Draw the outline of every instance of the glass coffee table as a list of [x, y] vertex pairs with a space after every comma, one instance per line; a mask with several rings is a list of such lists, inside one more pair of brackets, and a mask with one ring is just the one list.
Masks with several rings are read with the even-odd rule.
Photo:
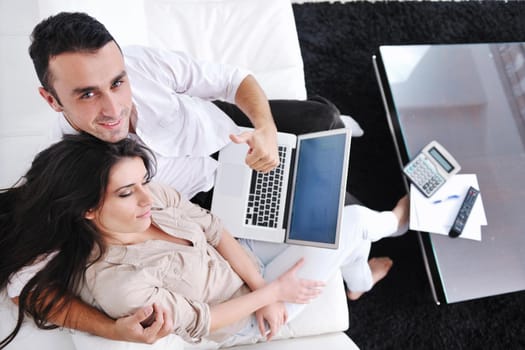
[[517, 291], [525, 290], [525, 188], [522, 183], [525, 176], [525, 44], [521, 43], [381, 46], [378, 55], [373, 57], [375, 69], [400, 165], [404, 165], [417, 154], [422, 147], [434, 139], [441, 143], [462, 165], [461, 173], [473, 173], [477, 175], [488, 224], [482, 227], [482, 241], [462, 239], [424, 232], [418, 234], [433, 294], [437, 303], [451, 303]]

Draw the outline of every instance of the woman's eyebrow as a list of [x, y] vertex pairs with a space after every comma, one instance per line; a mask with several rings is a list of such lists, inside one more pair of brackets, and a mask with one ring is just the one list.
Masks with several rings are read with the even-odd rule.
[[135, 183], [132, 183], [130, 184], [118, 187], [114, 192], [116, 192], [114, 193], [118, 192], [123, 189], [129, 188], [135, 185]]
[[[131, 183], [131, 184], [124, 185], [117, 188], [114, 192], [119, 192], [120, 190], [132, 187], [136, 184], [135, 183]], [[145, 173], [144, 178], [143, 176], [143, 180], [147, 180], [148, 178], [148, 173]]]

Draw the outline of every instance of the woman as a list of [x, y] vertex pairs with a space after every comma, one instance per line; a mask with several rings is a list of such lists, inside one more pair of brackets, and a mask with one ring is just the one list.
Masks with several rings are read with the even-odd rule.
[[[112, 145], [86, 135], [68, 137], [39, 154], [21, 185], [3, 194], [4, 201], [14, 202], [13, 210], [2, 217], [2, 237], [0, 252], [9, 251], [6, 267], [2, 266], [0, 287], [4, 287], [10, 276], [24, 266], [49, 256], [47, 264], [25, 287], [20, 295], [18, 328], [26, 310], [42, 325], [49, 318], [50, 306], [57, 302], [67, 303], [68, 291], [77, 291], [85, 299], [115, 318], [125, 315], [146, 304], [158, 302], [172, 311], [174, 319], [174, 332], [188, 341], [199, 341], [203, 336], [225, 345], [233, 344], [241, 338], [253, 338], [257, 331], [266, 334], [264, 320], [270, 327], [269, 339], [285, 323], [301, 311], [297, 304], [307, 303], [319, 295], [322, 284], [340, 267], [349, 290], [349, 297], [355, 298], [368, 289], [389, 270], [390, 260], [378, 260], [368, 266], [367, 259], [371, 239], [394, 233], [404, 218], [406, 206], [398, 205], [393, 212], [377, 213], [358, 206], [345, 207], [345, 216], [355, 229], [349, 230], [350, 224], [342, 224], [345, 235], [338, 250], [282, 245], [267, 245], [253, 241], [244, 242], [244, 248], [223, 228], [218, 218], [182, 198], [174, 189], [158, 184], [148, 184], [154, 172], [150, 152], [129, 138]], [[298, 270], [302, 266], [301, 274], [309, 279], [297, 278]], [[307, 256], [306, 265], [301, 259]]]

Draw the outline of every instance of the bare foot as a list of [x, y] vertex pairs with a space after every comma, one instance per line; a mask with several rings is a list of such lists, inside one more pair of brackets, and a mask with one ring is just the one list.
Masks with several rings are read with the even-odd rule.
[[392, 211], [396, 217], [397, 217], [399, 222], [398, 226], [398, 230], [406, 226], [407, 226], [409, 220], [410, 206], [410, 202], [409, 197], [410, 196], [406, 195], [399, 199], [399, 200], [396, 205], [392, 210]]
[[[389, 271], [393, 264], [393, 261], [388, 257], [380, 257], [376, 258], [371, 258], [368, 262], [372, 274], [373, 286], [387, 275]], [[347, 297], [351, 300], [355, 300], [359, 299], [364, 292], [359, 292], [347, 291]]]

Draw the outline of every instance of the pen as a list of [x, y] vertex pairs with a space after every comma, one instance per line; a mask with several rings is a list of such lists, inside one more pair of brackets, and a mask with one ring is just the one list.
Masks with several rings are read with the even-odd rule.
[[440, 199], [432, 201], [432, 204], [436, 204], [441, 203], [445, 201], [453, 199], [457, 199], [461, 196], [453, 194], [455, 195], [450, 195], [444, 199]]

